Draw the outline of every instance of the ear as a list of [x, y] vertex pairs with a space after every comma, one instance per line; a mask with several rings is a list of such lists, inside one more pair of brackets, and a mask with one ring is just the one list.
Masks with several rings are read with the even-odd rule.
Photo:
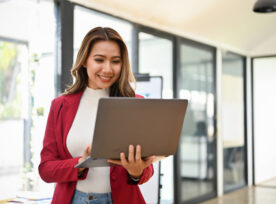
[[87, 68], [87, 64], [85, 63], [81, 66], [83, 66], [83, 68]]

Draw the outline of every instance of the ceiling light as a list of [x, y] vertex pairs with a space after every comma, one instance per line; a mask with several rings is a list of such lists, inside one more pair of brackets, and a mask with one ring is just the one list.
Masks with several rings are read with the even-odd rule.
[[255, 12], [262, 13], [266, 13], [275, 12], [276, 10], [276, 0], [258, 0], [255, 4], [253, 10]]

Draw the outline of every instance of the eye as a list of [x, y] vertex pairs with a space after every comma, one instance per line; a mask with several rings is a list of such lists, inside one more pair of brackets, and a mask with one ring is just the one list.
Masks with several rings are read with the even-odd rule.
[[118, 60], [113, 60], [112, 63], [117, 64], [118, 64], [122, 61]]
[[97, 62], [103, 62], [105, 60], [98, 58], [94, 60]]

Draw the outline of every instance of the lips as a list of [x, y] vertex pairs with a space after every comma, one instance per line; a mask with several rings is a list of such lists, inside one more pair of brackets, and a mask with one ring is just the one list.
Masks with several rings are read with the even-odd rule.
[[112, 76], [108, 76], [98, 75], [98, 76], [102, 81], [107, 82], [111, 80], [112, 78]]

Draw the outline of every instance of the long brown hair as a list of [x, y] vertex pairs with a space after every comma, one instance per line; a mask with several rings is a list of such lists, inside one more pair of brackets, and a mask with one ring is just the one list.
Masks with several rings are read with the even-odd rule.
[[116, 31], [111, 28], [105, 27], [96, 27], [89, 31], [84, 38], [81, 44], [81, 46], [78, 52], [76, 60], [71, 70], [72, 77], [75, 79], [72, 85], [68, 87], [65, 91], [65, 95], [73, 94], [84, 90], [88, 85], [88, 77], [87, 70], [83, 66], [86, 62], [90, 52], [96, 42], [101, 41], [112, 41], [116, 42], [119, 46], [122, 60], [122, 64], [120, 76], [118, 80], [110, 87], [110, 96], [118, 96], [131, 97], [135, 97], [135, 93], [133, 89], [130, 84], [132, 81], [136, 86], [136, 82], [133, 74], [130, 68], [128, 53], [127, 48], [124, 42], [121, 37]]

